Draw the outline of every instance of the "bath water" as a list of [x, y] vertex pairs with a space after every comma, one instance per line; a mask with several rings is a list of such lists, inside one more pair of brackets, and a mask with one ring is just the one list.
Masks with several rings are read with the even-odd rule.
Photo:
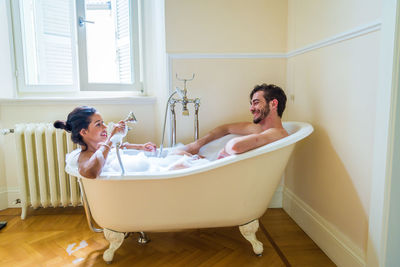
[[[153, 153], [149, 153], [141, 151], [123, 150], [119, 152], [121, 152], [121, 159], [124, 166], [126, 172], [144, 172], [148, 173], [159, 172], [163, 172], [171, 170], [186, 168], [202, 165], [211, 162], [207, 159], [198, 157], [197, 155], [192, 156], [182, 155], [178, 155], [174, 154], [174, 150], [169, 151], [167, 155], [163, 157], [155, 157]], [[121, 170], [119, 162], [114, 148], [109, 154], [105, 165], [102, 170], [105, 172], [120, 172]]]
[[[172, 148], [168, 148], [163, 151], [162, 157], [156, 157], [157, 152], [150, 152], [135, 150], [120, 150], [121, 158], [126, 172], [133, 173], [147, 173], [162, 172], [179, 169], [187, 168], [207, 164], [208, 162], [216, 160], [219, 152], [230, 139], [239, 136], [237, 135], [228, 135], [213, 141], [201, 148], [199, 154], [206, 158], [202, 158], [197, 155], [190, 156], [184, 155], [179, 155], [175, 154], [176, 150], [182, 148], [183, 145], [179, 144]], [[79, 148], [66, 155], [66, 170], [70, 173], [74, 173], [79, 177], [78, 166], [78, 159], [81, 149]], [[121, 172], [120, 166], [115, 149], [114, 147], [109, 153], [104, 167], [102, 171], [105, 172]]]

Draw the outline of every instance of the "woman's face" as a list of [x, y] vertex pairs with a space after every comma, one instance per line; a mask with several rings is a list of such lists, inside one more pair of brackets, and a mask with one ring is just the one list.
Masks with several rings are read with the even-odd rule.
[[89, 143], [93, 142], [97, 143], [106, 141], [107, 137], [107, 126], [105, 125], [103, 120], [100, 114], [96, 112], [90, 118], [90, 123], [88, 127], [88, 129], [82, 129], [81, 132], [80, 132], [85, 142], [85, 143]]

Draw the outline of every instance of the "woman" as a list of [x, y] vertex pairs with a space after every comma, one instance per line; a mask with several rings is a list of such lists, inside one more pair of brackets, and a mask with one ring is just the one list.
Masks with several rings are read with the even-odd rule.
[[[81, 150], [78, 159], [78, 171], [83, 177], [90, 178], [95, 178], [99, 176], [102, 170], [112, 146], [116, 145], [113, 137], [117, 134], [124, 134], [126, 125], [124, 121], [115, 124], [109, 136], [107, 133], [107, 128], [100, 114], [93, 107], [83, 106], [74, 109], [68, 116], [66, 121], [57, 120], [54, 124], [55, 128], [63, 129], [71, 133], [71, 138], [73, 142], [81, 146]], [[149, 142], [145, 144], [134, 144], [124, 143], [123, 147], [148, 151], [154, 151], [157, 147], [152, 143]]]

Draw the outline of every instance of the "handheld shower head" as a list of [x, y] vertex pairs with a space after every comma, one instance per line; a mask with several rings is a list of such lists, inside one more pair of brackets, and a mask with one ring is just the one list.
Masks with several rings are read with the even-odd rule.
[[131, 111], [128, 115], [126, 119], [123, 121], [133, 123], [137, 123], [137, 120], [133, 112]]
[[[121, 143], [123, 138], [127, 135], [128, 131], [132, 129], [128, 127], [125, 127], [125, 131], [123, 132], [118, 133], [111, 137], [111, 141], [115, 144]], [[126, 123], [137, 123], [137, 120], [133, 112], [131, 110], [128, 115], [124, 121]], [[109, 128], [111, 132], [112, 127], [109, 127]], [[113, 125], [113, 124], [114, 123], [110, 124]]]

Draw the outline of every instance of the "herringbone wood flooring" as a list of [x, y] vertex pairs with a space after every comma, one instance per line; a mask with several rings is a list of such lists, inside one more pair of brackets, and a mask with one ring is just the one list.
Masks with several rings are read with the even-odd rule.
[[[238, 227], [204, 229], [165, 233], [147, 233], [152, 242], [144, 245], [137, 243], [137, 233], [127, 238], [116, 252], [111, 266], [264, 266], [335, 266], [329, 259], [315, 244], [288, 216], [282, 209], [269, 209], [260, 220], [260, 228], [257, 234], [258, 239], [264, 244], [264, 252], [262, 257], [256, 257], [253, 253], [250, 243], [241, 236]], [[9, 209], [0, 211], [0, 220], [5, 220], [9, 223], [0, 233], [0, 266], [107, 266], [102, 258], [102, 254], [108, 246], [108, 242], [104, 238], [102, 233], [94, 233], [89, 230], [84, 213], [82, 208], [53, 209], [47, 209], [31, 210], [24, 222], [20, 218], [20, 209]]]

